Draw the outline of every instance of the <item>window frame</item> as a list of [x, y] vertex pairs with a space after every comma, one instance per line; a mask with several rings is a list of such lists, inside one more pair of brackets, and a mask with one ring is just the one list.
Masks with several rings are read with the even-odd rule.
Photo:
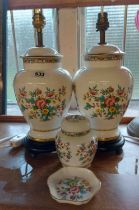
[[[24, 0], [25, 1], [19, 0], [9, 0], [8, 3], [8, 8], [6, 9], [30, 9], [38, 7], [41, 8], [57, 8], [58, 28], [58, 36], [57, 36], [59, 51], [63, 54], [64, 54], [65, 59], [63, 63], [63, 67], [66, 67], [73, 74], [76, 68], [77, 69], [78, 69], [80, 65], [79, 52], [81, 52], [81, 48], [79, 44], [80, 40], [77, 44], [77, 37], [79, 34], [83, 29], [79, 27], [79, 22], [82, 21], [79, 17], [79, 13], [78, 6], [84, 7], [85, 6], [100, 6], [102, 2], [104, 6], [105, 5], [117, 5], [121, 4], [122, 5], [131, 4], [135, 4], [139, 3], [137, 0], [131, 1], [132, 0], [127, 1], [115, 0], [113, 2], [109, 0], [98, 1], [92, 0], [85, 1], [83, 0], [64, 1], [58, 0], [49, 1], [43, 0], [39, 1], [33, 0], [28, 1]], [[5, 110], [4, 109], [1, 116], [0, 114], [0, 121], [7, 122], [25, 122], [25, 120], [23, 116], [9, 116], [5, 114]], [[62, 45], [62, 43], [63, 37], [67, 37], [65, 34], [68, 30], [67, 18], [70, 18], [72, 21], [71, 26], [72, 24], [72, 30], [67, 34], [69, 38], [68, 43], [70, 46], [67, 50], [66, 45]], [[132, 115], [131, 117], [123, 117], [122, 122], [123, 123], [127, 123], [133, 119]], [[69, 58], [73, 60], [71, 67], [68, 60], [69, 56], [69, 54], [73, 56]], [[72, 99], [72, 107], [73, 109], [77, 106], [76, 105]], [[3, 79], [2, 77], [4, 84], [6, 79], [6, 74]], [[61, 30], [63, 26], [67, 28], [67, 30]], [[73, 28], [75, 29], [76, 27], [76, 32], [72, 33]], [[6, 92], [6, 84], [4, 90], [4, 95]], [[72, 54], [71, 49], [76, 53]], [[69, 13], [69, 16], [67, 16], [67, 13]], [[6, 44], [6, 39], [5, 42]]]
[[138, 0], [98, 0], [100, 1], [96, 0], [39, 0], [39, 2], [36, 0], [23, 0], [25, 1], [19, 0], [8, 0], [8, 9], [20, 9], [39, 8], [64, 8], [75, 7], [73, 8], [82, 7], [90, 6], [113, 5], [125, 5], [134, 4], [138, 4]]
[[2, 114], [6, 112], [6, 94], [7, 90], [6, 85], [6, 53], [7, 55], [6, 48], [6, 39], [7, 37], [5, 31], [6, 31], [7, 23], [6, 19], [7, 7], [7, 0], [2, 0], [0, 4], [1, 4], [0, 15], [1, 16], [0, 33], [1, 34], [0, 39], [1, 46], [0, 47], [0, 102], [1, 100], [0, 107], [0, 114]]

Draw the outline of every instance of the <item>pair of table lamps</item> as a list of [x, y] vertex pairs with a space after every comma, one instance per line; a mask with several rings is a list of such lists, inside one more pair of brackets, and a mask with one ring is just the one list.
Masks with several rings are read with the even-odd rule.
[[131, 73], [127, 68], [122, 66], [122, 60], [124, 53], [116, 46], [107, 44], [105, 41], [105, 32], [108, 28], [109, 24], [106, 12], [101, 11], [98, 15], [98, 20], [96, 26], [97, 29], [100, 33], [100, 43], [88, 51], [85, 55], [85, 66], [76, 72], [73, 79], [68, 71], [63, 69], [61, 63], [62, 55], [57, 52], [56, 50], [44, 47], [42, 39], [42, 30], [45, 24], [45, 20], [41, 9], [34, 9], [33, 24], [37, 32], [38, 41], [36, 47], [29, 49], [23, 58], [24, 70], [17, 73], [14, 82], [14, 88], [17, 102], [27, 122], [30, 126], [29, 132], [24, 141], [26, 148], [32, 153], [43, 153], [55, 151], [55, 143], [54, 141], [57, 133], [60, 128], [62, 119], [69, 110], [72, 91], [74, 91], [77, 100], [78, 108], [81, 114], [87, 116], [91, 122], [91, 127], [94, 131], [98, 142], [98, 149], [102, 151], [112, 151], [121, 152], [125, 140], [118, 130], [118, 126], [126, 110], [132, 94], [133, 78]]

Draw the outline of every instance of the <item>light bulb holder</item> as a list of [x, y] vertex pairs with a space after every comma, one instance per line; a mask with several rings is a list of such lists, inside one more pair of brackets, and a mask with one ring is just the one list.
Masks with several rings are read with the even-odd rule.
[[108, 15], [106, 12], [101, 13], [103, 12], [99, 13], [98, 14], [98, 19], [96, 25], [96, 31], [100, 31], [100, 44], [99, 42], [100, 46], [102, 44], [106, 44], [105, 39], [105, 31], [109, 28]]
[[34, 10], [34, 14], [32, 18], [33, 19], [32, 23], [35, 29], [36, 29], [37, 35], [37, 47], [43, 47], [43, 34], [42, 30], [44, 27], [46, 23], [45, 18], [43, 15], [42, 10], [43, 9], [34, 9], [33, 12]]

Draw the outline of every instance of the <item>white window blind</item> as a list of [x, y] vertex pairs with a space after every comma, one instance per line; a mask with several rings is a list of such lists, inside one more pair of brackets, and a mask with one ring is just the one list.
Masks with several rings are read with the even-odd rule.
[[[125, 52], [126, 52], [124, 60], [124, 65], [129, 68], [132, 72], [134, 77], [135, 82], [134, 83], [134, 89], [132, 99], [139, 99], [139, 33], [136, 28], [134, 20], [136, 13], [138, 8], [139, 10], [139, 5], [129, 5], [127, 11], [127, 20], [126, 17], [126, 7], [124, 6], [105, 6], [104, 9], [108, 14], [109, 24], [110, 26], [106, 33], [106, 42], [112, 44], [117, 45], [122, 51], [125, 46]], [[85, 45], [83, 55], [85, 51], [99, 43], [99, 32], [96, 32], [96, 25], [98, 12], [100, 12], [100, 7], [86, 7], [85, 10]], [[125, 31], [124, 29], [125, 26]]]
[[125, 49], [126, 53], [125, 58], [125, 66], [129, 67], [129, 70], [130, 68], [132, 72], [134, 77], [134, 86], [133, 99], [139, 99], [139, 33], [136, 28], [135, 25], [135, 21], [134, 21], [136, 13], [139, 8], [139, 5], [130, 5], [128, 8], [127, 25], [126, 42]]

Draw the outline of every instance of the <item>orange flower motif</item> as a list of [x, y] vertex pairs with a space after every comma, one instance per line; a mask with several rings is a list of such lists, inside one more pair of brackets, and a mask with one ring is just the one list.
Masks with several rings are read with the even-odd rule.
[[94, 96], [98, 93], [95, 91], [91, 90], [90, 93], [93, 97]]
[[45, 100], [43, 99], [37, 99], [39, 100], [35, 100], [37, 101], [35, 102], [37, 107], [40, 109], [42, 109], [46, 104]]
[[109, 112], [113, 113], [116, 112], [116, 108], [114, 107], [110, 107], [109, 110]]
[[104, 102], [107, 107], [113, 106], [115, 103], [115, 97], [113, 96], [108, 96], [110, 97], [106, 97], [105, 102]]
[[28, 92], [22, 92], [20, 93], [21, 97], [26, 97], [27, 93]]
[[48, 109], [43, 109], [42, 112], [43, 114], [47, 115], [49, 111]]
[[55, 95], [53, 94], [55, 93], [51, 92], [47, 94], [47, 97], [51, 97]]
[[117, 93], [119, 96], [125, 95], [124, 94], [124, 89], [120, 89], [122, 90], [118, 90]]

